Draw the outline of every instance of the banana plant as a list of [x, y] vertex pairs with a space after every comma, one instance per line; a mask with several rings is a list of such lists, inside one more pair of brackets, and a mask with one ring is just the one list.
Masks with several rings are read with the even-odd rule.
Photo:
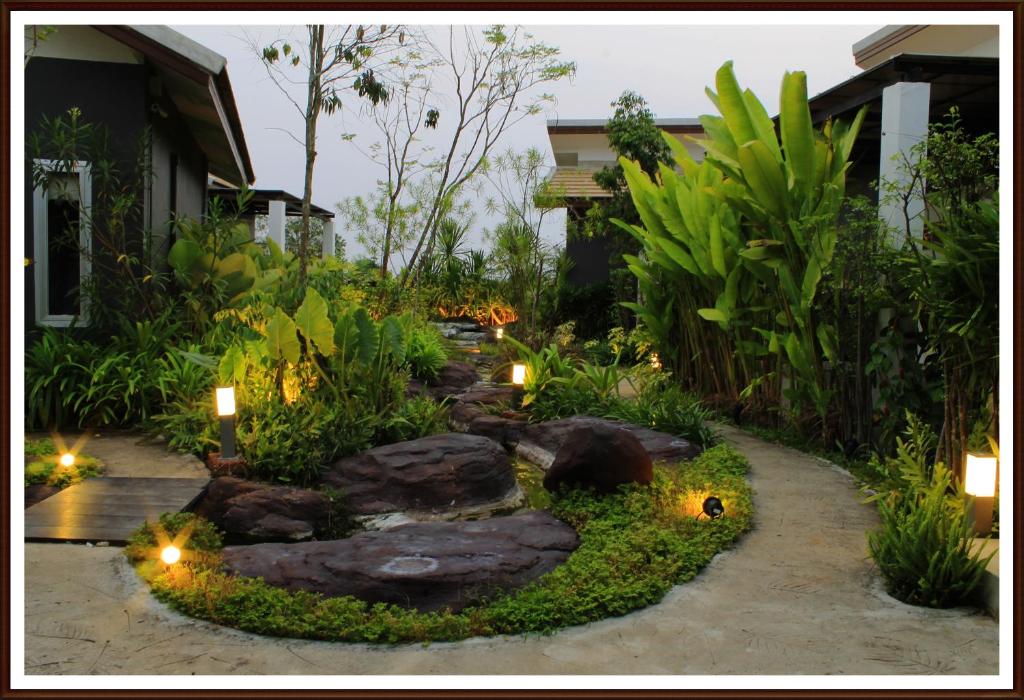
[[[838, 211], [843, 198], [850, 153], [866, 112], [862, 109], [851, 123], [829, 122], [819, 131], [813, 128], [807, 100], [806, 77], [802, 72], [786, 73], [782, 82], [778, 129], [754, 93], [739, 87], [730, 61], [717, 70], [715, 88], [706, 92], [720, 114], [702, 116], [703, 138], [692, 138], [707, 154], [699, 166], [679, 142], [669, 139], [678, 170], [663, 165], [656, 182], [645, 176], [637, 164], [621, 159], [631, 194], [643, 226], [620, 225], [642, 242], [645, 261], [635, 257], [626, 261], [644, 289], [657, 283], [652, 267], [671, 278], [688, 278], [687, 295], [677, 298], [679, 306], [712, 299], [714, 304], [694, 309], [701, 318], [733, 333], [730, 343], [743, 356], [774, 354], [788, 366], [793, 381], [788, 395], [796, 402], [809, 399], [822, 418], [829, 407], [822, 358], [836, 358], [836, 330], [816, 320], [812, 307], [821, 276], [831, 261], [835, 245]], [[753, 335], [733, 326], [749, 324]], [[644, 322], [652, 313], [645, 309]]]

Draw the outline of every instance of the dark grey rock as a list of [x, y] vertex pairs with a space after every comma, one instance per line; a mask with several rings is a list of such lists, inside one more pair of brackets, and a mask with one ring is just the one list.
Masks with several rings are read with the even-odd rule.
[[297, 541], [309, 539], [328, 524], [330, 516], [330, 502], [323, 493], [311, 490], [257, 483], [227, 476], [214, 479], [194, 511], [217, 525], [231, 538], [252, 541]]
[[268, 584], [294, 590], [314, 591], [332, 597], [351, 595], [371, 603], [391, 603], [429, 612], [449, 608], [456, 611], [483, 598], [520, 588], [564, 562], [579, 543], [575, 530], [545, 512], [533, 511], [522, 514], [469, 522], [413, 523], [382, 531], [360, 533], [346, 540], [226, 547], [223, 551], [224, 570], [237, 575], [263, 578]]
[[557, 451], [553, 462], [546, 473], [543, 482], [545, 489], [555, 491], [562, 485], [590, 487], [602, 493], [614, 493], [620, 485], [630, 483], [649, 484], [653, 477], [652, 459], [634, 434], [620, 425], [594, 423], [575, 426], [567, 435]]
[[461, 509], [465, 506], [483, 504], [504, 498], [515, 486], [515, 477], [508, 455], [495, 441], [480, 436], [457, 433], [447, 433], [378, 447], [335, 462], [323, 475], [322, 482], [343, 492], [350, 510], [358, 515], [402, 511], [440, 511]]
[[619, 421], [587, 416], [574, 416], [570, 418], [531, 424], [522, 429], [516, 449], [518, 456], [546, 469], [551, 465], [557, 452], [568, 436], [576, 427], [599, 425], [618, 426], [630, 431], [641, 443], [653, 462], [677, 462], [693, 459], [701, 453], [701, 448], [686, 440], [666, 433]]
[[468, 423], [465, 431], [471, 434], [484, 436], [509, 447], [514, 446], [519, 440], [520, 433], [527, 424], [525, 418], [511, 418], [500, 415], [484, 414], [473, 416]]
[[428, 383], [431, 385], [430, 394], [436, 399], [441, 400], [447, 397], [460, 395], [480, 379], [478, 372], [473, 365], [465, 362], [449, 361], [440, 371], [437, 378]]

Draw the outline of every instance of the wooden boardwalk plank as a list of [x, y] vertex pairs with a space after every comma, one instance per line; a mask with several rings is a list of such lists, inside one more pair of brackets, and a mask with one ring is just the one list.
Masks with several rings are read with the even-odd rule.
[[107, 541], [113, 544], [121, 544], [127, 541], [133, 532], [146, 520], [155, 520], [164, 512], [179, 512], [188, 508], [196, 501], [208, 483], [208, 479], [100, 477], [84, 480], [25, 510], [25, 539], [32, 541]]

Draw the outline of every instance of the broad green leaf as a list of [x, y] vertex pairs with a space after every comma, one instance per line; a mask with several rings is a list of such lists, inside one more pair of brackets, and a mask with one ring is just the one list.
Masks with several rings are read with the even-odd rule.
[[716, 84], [718, 99], [718, 105], [727, 126], [732, 134], [734, 142], [738, 145], [744, 144], [757, 138], [743, 95], [734, 74], [732, 61], [727, 61], [716, 71]]
[[218, 368], [219, 381], [223, 384], [238, 384], [244, 381], [248, 365], [248, 361], [244, 352], [237, 345], [231, 345], [221, 358]]
[[273, 316], [267, 325], [265, 333], [268, 352], [271, 358], [275, 360], [284, 359], [293, 364], [297, 364], [300, 358], [301, 346], [297, 333], [297, 328], [292, 319], [287, 316], [282, 309], [276, 308]]
[[299, 330], [305, 338], [313, 343], [321, 355], [330, 356], [335, 351], [334, 338], [334, 328], [329, 318], [327, 305], [319, 293], [313, 287], [308, 287], [305, 298], [295, 314], [295, 323]]
[[726, 278], [728, 274], [726, 268], [721, 226], [717, 216], [710, 217], [709, 236], [709, 243], [711, 262], [714, 269], [721, 277]]
[[750, 89], [744, 89], [743, 94], [744, 101], [759, 142], [767, 146], [777, 165], [781, 165], [782, 158], [774, 123], [762, 104]]
[[807, 97], [806, 74], [800, 71], [792, 73], [787, 72], [783, 79], [780, 101], [780, 129], [786, 158], [796, 182], [806, 187], [812, 176], [814, 165], [814, 137]]
[[183, 275], [189, 276], [192, 275], [196, 267], [204, 257], [203, 251], [199, 244], [188, 238], [179, 238], [172, 246], [168, 254], [168, 262], [170, 266]]
[[379, 335], [382, 352], [393, 357], [396, 363], [401, 364], [405, 359], [405, 349], [404, 334], [401, 325], [396, 318], [392, 316], [388, 316], [382, 320], [379, 330]]
[[358, 339], [356, 348], [357, 356], [361, 361], [368, 363], [373, 360], [377, 350], [377, 330], [376, 326], [366, 310], [362, 306], [353, 311], [354, 322], [358, 332]]
[[728, 318], [720, 309], [714, 308], [702, 308], [697, 310], [698, 315], [699, 315], [706, 320], [724, 323], [728, 323]]
[[817, 287], [822, 275], [822, 269], [813, 255], [807, 259], [807, 262], [801, 288], [801, 306], [805, 309], [809, 309], [813, 301]]
[[752, 141], [739, 147], [739, 158], [743, 176], [755, 198], [763, 208], [780, 218], [786, 217], [788, 194], [782, 172], [766, 146], [758, 141]]
[[816, 334], [827, 359], [834, 362], [838, 359], [838, 337], [835, 330], [831, 325], [825, 324], [820, 324], [816, 330]]
[[655, 245], [666, 253], [672, 260], [689, 273], [695, 275], [700, 275], [701, 272], [694, 260], [682, 247], [667, 238], [658, 238], [654, 239]]

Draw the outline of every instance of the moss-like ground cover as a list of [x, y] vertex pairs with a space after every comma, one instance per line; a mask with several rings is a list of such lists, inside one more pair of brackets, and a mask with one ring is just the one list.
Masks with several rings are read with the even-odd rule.
[[[658, 602], [673, 585], [692, 579], [714, 556], [750, 527], [752, 513], [751, 490], [744, 477], [750, 464], [733, 449], [720, 444], [689, 463], [656, 467], [654, 481], [649, 487], [627, 486], [618, 494], [603, 497], [579, 489], [554, 496], [550, 511], [579, 531], [580, 546], [563, 565], [522, 589], [458, 612], [423, 613], [387, 604], [370, 604], [352, 597], [330, 598], [307, 592], [291, 592], [265, 584], [261, 579], [228, 576], [217, 569], [221, 542], [213, 526], [188, 513], [165, 517], [160, 521], [165, 534], [145, 525], [125, 550], [158, 599], [184, 614], [255, 633], [324, 640], [389, 643], [456, 640], [472, 636], [552, 631], [626, 613]], [[164, 536], [171, 539], [188, 528], [184, 562], [167, 568], [156, 561], [155, 553]], [[704, 497], [714, 494], [723, 500], [726, 516], [712, 521], [699, 514]]]
[[73, 465], [67, 466], [60, 464], [61, 453], [50, 438], [35, 439], [26, 439], [24, 451], [25, 455], [25, 486], [43, 484], [62, 489], [90, 477], [98, 475], [103, 471], [99, 460], [83, 454], [76, 455]]

